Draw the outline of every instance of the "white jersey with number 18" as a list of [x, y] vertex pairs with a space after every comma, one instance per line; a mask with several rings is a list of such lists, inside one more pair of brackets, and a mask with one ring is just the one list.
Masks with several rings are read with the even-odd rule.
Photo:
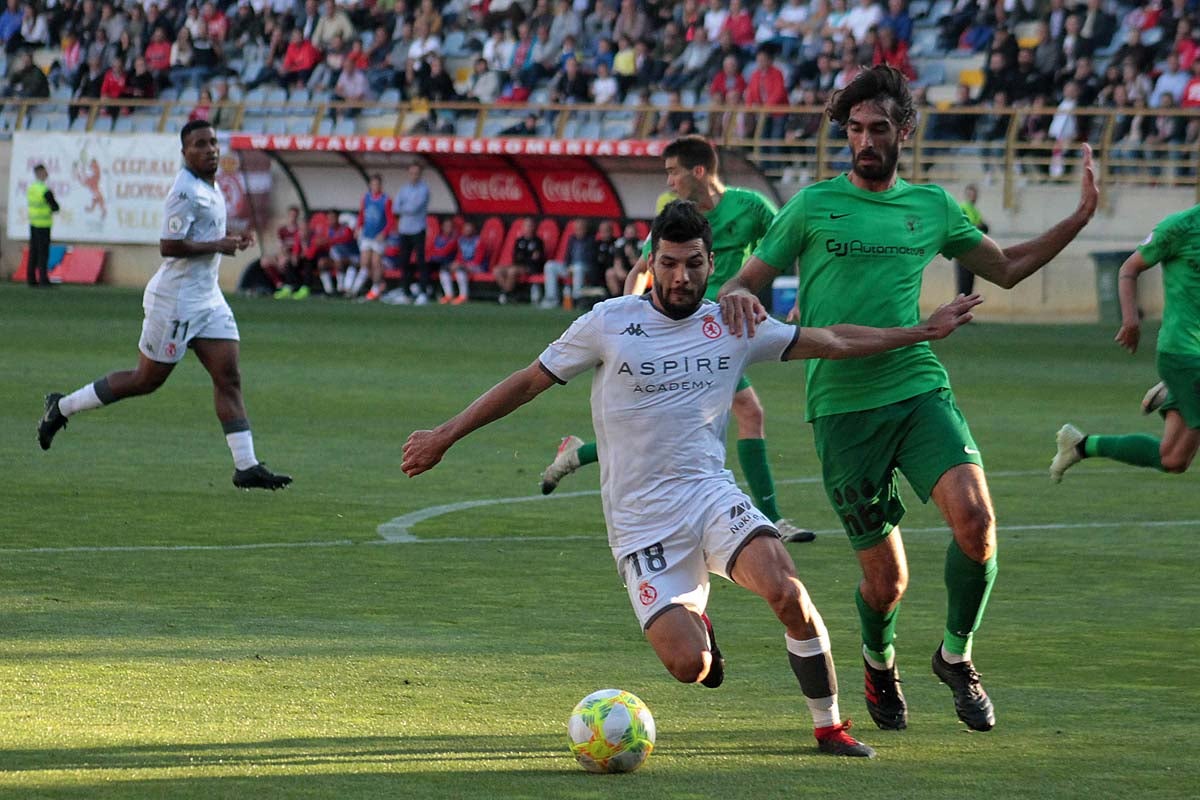
[[616, 558], [659, 541], [688, 518], [688, 500], [709, 481], [732, 484], [733, 476], [725, 467], [725, 433], [733, 394], [747, 364], [780, 359], [797, 337], [799, 329], [770, 319], [758, 328], [755, 337], [732, 336], [716, 304], [705, 300], [694, 314], [678, 321], [655, 308], [649, 297], [632, 295], [603, 302], [581, 317], [538, 357], [542, 366], [562, 384], [594, 367], [591, 404], [601, 470], [601, 492], [611, 546]]

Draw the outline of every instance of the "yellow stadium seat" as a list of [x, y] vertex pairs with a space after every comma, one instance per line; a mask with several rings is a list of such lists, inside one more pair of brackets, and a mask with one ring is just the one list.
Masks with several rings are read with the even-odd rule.
[[959, 73], [958, 82], [969, 86], [972, 90], [981, 88], [984, 82], [984, 75], [982, 69], [965, 69]]

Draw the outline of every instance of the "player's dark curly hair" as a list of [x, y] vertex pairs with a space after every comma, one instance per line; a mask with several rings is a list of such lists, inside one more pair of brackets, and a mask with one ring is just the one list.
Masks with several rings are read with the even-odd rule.
[[207, 128], [213, 128], [212, 123], [207, 120], [201, 119], [191, 120], [185, 124], [180, 132], [181, 143], [186, 147], [187, 137], [196, 130]]
[[[899, 70], [887, 65], [881, 65], [861, 71], [846, 87], [834, 92], [829, 99], [826, 110], [827, 116], [842, 127], [846, 126], [852, 108], [863, 102], [875, 101], [883, 106], [896, 126], [901, 128], [912, 127], [916, 119], [916, 110], [905, 77]], [[892, 101], [890, 109], [887, 104], [887, 99]]]
[[674, 157], [683, 168], [690, 170], [697, 166], [703, 166], [709, 174], [715, 174], [719, 168], [719, 159], [716, 148], [705, 138], [697, 134], [691, 134], [676, 138], [664, 148], [661, 156], [665, 159]]
[[652, 252], [657, 253], [660, 240], [665, 240], [676, 243], [688, 242], [698, 238], [703, 241], [706, 254], [712, 252], [712, 231], [708, 221], [693, 202], [684, 200], [676, 200], [667, 204], [655, 219], [651, 229], [651, 240]]

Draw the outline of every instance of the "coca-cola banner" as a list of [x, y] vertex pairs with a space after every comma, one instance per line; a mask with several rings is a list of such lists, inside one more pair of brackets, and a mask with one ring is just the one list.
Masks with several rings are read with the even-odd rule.
[[470, 160], [450, 159], [437, 163], [458, 201], [460, 212], [466, 214], [510, 215], [538, 214], [539, 207], [524, 178], [508, 163], [500, 159], [484, 157], [476, 157]]
[[621, 205], [606, 177], [589, 160], [580, 158], [567, 158], [547, 159], [519, 157], [514, 159], [532, 187], [545, 214], [568, 217], [589, 217], [618, 218], [623, 216]]

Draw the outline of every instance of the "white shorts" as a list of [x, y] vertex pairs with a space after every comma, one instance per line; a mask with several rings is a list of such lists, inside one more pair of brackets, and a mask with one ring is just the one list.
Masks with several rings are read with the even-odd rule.
[[148, 309], [143, 321], [139, 350], [149, 358], [157, 362], [175, 364], [183, 359], [190, 341], [197, 338], [239, 341], [240, 337], [234, 316], [227, 304], [196, 312], [187, 319], [176, 319], [173, 314], [156, 312]]
[[376, 238], [363, 236], [359, 238], [358, 246], [360, 253], [372, 252], [382, 255], [385, 251], [385, 242]]
[[709, 572], [732, 581], [729, 572], [737, 556], [749, 541], [763, 534], [779, 536], [775, 526], [753, 504], [749, 497], [731, 483], [727, 491], [707, 495], [695, 504], [693, 518], [677, 520], [660, 542], [630, 553], [618, 559], [617, 566], [642, 629], [646, 630], [657, 616], [675, 606], [683, 606], [700, 615], [705, 610], [709, 593]]

